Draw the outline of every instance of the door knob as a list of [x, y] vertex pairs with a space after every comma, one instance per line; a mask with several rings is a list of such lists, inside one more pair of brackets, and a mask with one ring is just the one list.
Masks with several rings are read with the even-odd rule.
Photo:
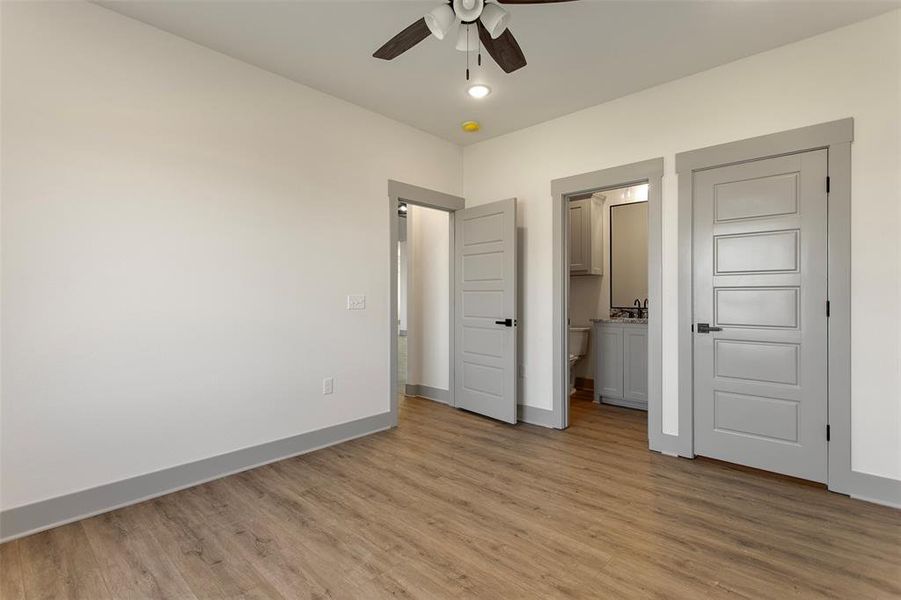
[[722, 327], [713, 327], [706, 323], [698, 323], [696, 329], [697, 333], [703, 333], [705, 334], [711, 332], [722, 331]]
[[496, 319], [495, 324], [503, 325], [506, 327], [511, 327], [515, 324], [512, 318], [507, 318], [503, 320], [497, 320]]

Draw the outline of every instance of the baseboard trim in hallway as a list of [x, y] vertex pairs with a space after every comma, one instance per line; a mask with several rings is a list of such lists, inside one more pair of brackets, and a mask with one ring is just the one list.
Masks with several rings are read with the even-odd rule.
[[0, 543], [126, 506], [270, 463], [292, 457], [390, 428], [391, 424], [390, 412], [375, 415], [212, 457], [57, 497], [0, 511]]
[[545, 427], [552, 428], [556, 427], [556, 423], [553, 411], [550, 410], [521, 404], [517, 406], [518, 420], [522, 422]]
[[442, 389], [419, 384], [406, 384], [404, 392], [406, 396], [415, 396], [443, 403], [444, 404], [449, 404], [449, 390]]

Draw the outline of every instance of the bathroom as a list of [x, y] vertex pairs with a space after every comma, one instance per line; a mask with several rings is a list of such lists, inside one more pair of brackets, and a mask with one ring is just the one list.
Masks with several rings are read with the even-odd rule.
[[647, 411], [648, 227], [648, 184], [642, 184], [574, 196], [569, 199], [570, 290], [569, 297], [569, 351], [571, 399]]

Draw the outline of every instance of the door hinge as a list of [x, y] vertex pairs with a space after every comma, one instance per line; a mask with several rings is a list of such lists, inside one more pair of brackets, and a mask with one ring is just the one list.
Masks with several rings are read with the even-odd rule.
[[826, 438], [827, 442], [830, 441], [831, 437], [831, 434], [830, 425], [827, 424], [826, 427]]
[[830, 193], [831, 189], [831, 180], [829, 176], [827, 176], [826, 179], [826, 190], [827, 194]]
[[831, 306], [830, 301], [827, 300], [826, 303], [826, 315], [828, 319], [831, 315]]

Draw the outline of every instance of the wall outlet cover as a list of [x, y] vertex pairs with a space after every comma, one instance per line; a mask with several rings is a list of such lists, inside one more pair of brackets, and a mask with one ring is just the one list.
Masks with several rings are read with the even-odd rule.
[[365, 295], [347, 295], [347, 310], [365, 310], [366, 306], [366, 299]]

